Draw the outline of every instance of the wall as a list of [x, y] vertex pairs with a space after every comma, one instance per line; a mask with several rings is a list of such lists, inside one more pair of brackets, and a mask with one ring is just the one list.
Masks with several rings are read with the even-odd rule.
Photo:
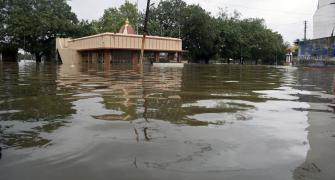
[[[104, 33], [100, 34], [71, 40], [68, 41], [68, 47], [71, 48], [76, 49], [80, 51], [84, 50], [97, 49], [119, 49], [136, 50], [140, 50], [142, 43], [142, 36], [138, 35], [127, 35], [111, 33]], [[145, 46], [145, 50], [158, 51], [182, 51], [182, 43], [181, 39], [150, 36], [147, 36]]]
[[[142, 42], [142, 35], [128, 35], [113, 33], [103, 33], [101, 34], [76, 39], [64, 38], [56, 38], [56, 48], [59, 52], [60, 58], [64, 64], [74, 65], [80, 63], [81, 56], [80, 53], [99, 51], [107, 50], [107, 49], [115, 51], [134, 51], [138, 52], [141, 48]], [[145, 52], [182, 52], [182, 40], [175, 38], [171, 38], [152, 36], [147, 36], [145, 44]]]
[[311, 40], [303, 41], [299, 43], [299, 54], [298, 52], [299, 59], [316, 60], [335, 60], [335, 37], [330, 37], [328, 38], [324, 38]]

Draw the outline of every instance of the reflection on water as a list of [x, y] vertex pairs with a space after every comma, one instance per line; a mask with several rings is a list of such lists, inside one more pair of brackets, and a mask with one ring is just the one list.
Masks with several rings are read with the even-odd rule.
[[42, 146], [47, 144], [51, 141], [40, 136], [40, 134], [44, 132], [49, 133], [61, 126], [66, 122], [63, 119], [76, 111], [70, 107], [72, 107], [71, 101], [67, 99], [71, 96], [57, 86], [57, 66], [40, 65], [30, 62], [25, 62], [18, 64], [14, 63], [10, 64], [2, 64], [0, 74], [0, 80], [1, 84], [0, 89], [0, 114], [1, 124], [0, 128], [1, 138], [0, 142], [8, 147], [17, 147], [21, 148], [38, 146]]
[[294, 178], [298, 180], [305, 179], [335, 179], [334, 169], [335, 170], [334, 162], [335, 156], [334, 150], [335, 144], [334, 138], [335, 132], [335, 117], [334, 112], [331, 107], [333, 106], [335, 92], [334, 91], [335, 73], [334, 69], [306, 69], [302, 71], [297, 72], [298, 81], [297, 88], [307, 90], [312, 93], [309, 95], [300, 94], [298, 99], [309, 103], [310, 107], [308, 110], [309, 123], [310, 125], [308, 129], [309, 133], [308, 138], [310, 146], [306, 159], [294, 172]]
[[187, 65], [183, 68], [114, 66], [110, 67], [94, 64], [86, 64], [76, 67], [68, 67], [51, 64], [36, 64], [32, 62], [22, 62], [18, 64], [0, 64], [0, 145], [4, 147], [3, 158], [0, 162], [0, 179], [19, 179], [30, 177], [27, 179], [107, 179], [112, 176], [117, 179], [178, 179], [182, 178], [195, 179], [221, 179], [225, 177], [229, 179], [291, 179], [296, 176], [291, 172], [304, 162], [309, 148], [308, 127], [308, 115], [313, 108], [309, 104], [315, 101], [326, 104], [330, 96], [319, 98], [331, 92], [327, 84], [314, 84], [306, 74], [305, 70], [259, 66], [217, 66]]

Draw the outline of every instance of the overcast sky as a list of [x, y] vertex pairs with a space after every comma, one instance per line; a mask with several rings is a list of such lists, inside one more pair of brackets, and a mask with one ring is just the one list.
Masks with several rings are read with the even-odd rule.
[[[275, 31], [277, 31], [282, 34], [285, 40], [291, 42], [298, 38], [303, 38], [303, 31], [304, 27], [303, 23], [304, 19], [308, 21], [308, 32], [307, 34], [308, 38], [312, 38], [313, 26], [313, 15], [317, 7], [318, 0], [183, 0], [190, 4], [200, 4], [203, 8], [212, 13], [212, 15], [217, 15], [219, 8], [227, 8], [231, 12], [235, 10], [239, 11], [244, 18], [253, 17], [257, 17], [265, 19], [267, 26]], [[74, 12], [77, 14], [80, 19], [87, 19], [91, 20], [100, 18], [102, 15], [105, 8], [112, 7], [117, 7], [124, 3], [125, 0], [72, 0], [68, 2], [72, 7]], [[145, 9], [146, 0], [138, 0], [140, 9]], [[137, 0], [128, 0], [136, 4]], [[160, 1], [158, 0], [152, 0], [152, 2], [157, 3]]]

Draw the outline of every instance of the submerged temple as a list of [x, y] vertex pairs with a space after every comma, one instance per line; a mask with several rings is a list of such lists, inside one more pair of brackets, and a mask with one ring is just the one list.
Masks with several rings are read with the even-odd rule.
[[[56, 47], [57, 57], [64, 64], [74, 65], [83, 62], [98, 62], [108, 64], [138, 64], [142, 42], [142, 36], [135, 33], [134, 29], [130, 24], [128, 20], [126, 20], [125, 24], [120, 28], [119, 33], [103, 33], [91, 36], [83, 37], [75, 39], [69, 38], [56, 38]], [[182, 51], [182, 40], [177, 38], [162, 37], [156, 36], [147, 36], [146, 38], [144, 50], [147, 55], [152, 55], [154, 61], [159, 62], [161, 53], [173, 53], [176, 61], [180, 62], [180, 58]]]

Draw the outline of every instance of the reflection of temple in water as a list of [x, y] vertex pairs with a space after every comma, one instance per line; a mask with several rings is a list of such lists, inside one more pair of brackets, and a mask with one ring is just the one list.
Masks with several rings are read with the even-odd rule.
[[[180, 90], [181, 84], [182, 69], [180, 68], [169, 69], [169, 70], [146, 66], [142, 69], [135, 66], [121, 66], [107, 67], [94, 64], [83, 64], [83, 66], [70, 68], [65, 66], [61, 66], [60, 73], [59, 83], [69, 88], [73, 88], [78, 84], [87, 84], [83, 92], [90, 91], [100, 93], [103, 99], [103, 103], [106, 109], [122, 112], [122, 114], [108, 114], [94, 117], [94, 118], [105, 120], [125, 120], [129, 121], [141, 118], [152, 119], [150, 118], [159, 119], [162, 117], [170, 118], [161, 114], [164, 113], [168, 113], [170, 108], [176, 106], [176, 109], [181, 107], [180, 98], [178, 94]], [[71, 76], [76, 74], [76, 78], [71, 80], [65, 77]], [[178, 116], [177, 112], [172, 114]]]
[[[100, 120], [119, 121], [121, 120], [130, 121], [141, 119], [152, 119], [168, 121], [175, 124], [208, 125], [209, 122], [202, 122], [191, 117], [197, 114], [214, 113], [232, 113], [245, 110], [253, 107], [234, 102], [218, 102], [214, 107], [202, 107], [196, 103], [201, 100], [230, 99], [243, 99], [260, 101], [261, 98], [250, 96], [244, 96], [243, 93], [250, 94], [254, 93], [247, 91], [238, 94], [236, 91], [243, 91], [243, 84], [247, 82], [251, 83], [258, 80], [258, 77], [254, 77], [243, 75], [244, 79], [238, 79], [242, 82], [231, 85], [223, 82], [225, 78], [240, 78], [235, 74], [240, 68], [232, 68], [230, 72], [224, 72], [214, 67], [208, 67], [211, 73], [217, 72], [215, 78], [209, 77], [201, 73], [202, 69], [200, 67], [192, 66], [181, 68], [161, 68], [149, 66], [144, 66], [142, 69], [137, 66], [107, 66], [87, 63], [77, 67], [61, 66], [59, 79], [59, 83], [68, 88], [78, 89], [77, 93], [86, 93], [90, 92], [97, 93], [103, 99], [102, 103], [107, 110], [112, 110], [112, 113], [95, 116], [93, 117]], [[260, 82], [259, 84], [268, 86], [268, 88], [276, 87], [279, 85]], [[205, 85], [209, 82], [216, 84], [213, 87]], [[235, 90], [235, 96], [230, 95], [234, 92], [228, 92], [232, 89]], [[226, 77], [227, 73], [238, 77]], [[66, 77], [76, 76], [72, 80]], [[269, 79], [268, 82], [273, 82], [273, 79]], [[251, 73], [247, 71], [242, 71], [245, 73]], [[80, 90], [77, 86], [81, 85]], [[207, 70], [202, 73], [208, 73]]]

